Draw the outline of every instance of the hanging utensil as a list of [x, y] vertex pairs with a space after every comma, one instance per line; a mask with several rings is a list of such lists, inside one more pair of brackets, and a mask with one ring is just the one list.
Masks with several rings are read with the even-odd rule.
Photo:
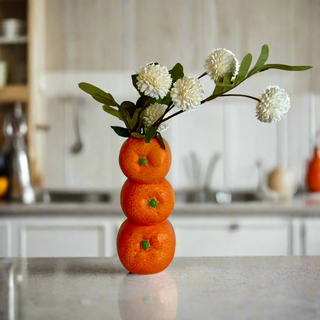
[[75, 137], [75, 141], [71, 148], [70, 147], [71, 153], [76, 154], [80, 153], [83, 148], [83, 144], [80, 131], [79, 114], [79, 105], [77, 105], [81, 103], [81, 100], [77, 101], [77, 99], [75, 99], [74, 112], [73, 119], [74, 123]]

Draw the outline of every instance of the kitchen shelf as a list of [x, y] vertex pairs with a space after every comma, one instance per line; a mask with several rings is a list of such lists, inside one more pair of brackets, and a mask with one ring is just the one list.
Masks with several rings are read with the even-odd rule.
[[2, 36], [0, 38], [0, 45], [9, 45], [26, 44], [28, 41], [27, 36], [21, 36], [14, 38], [9, 38]]
[[8, 85], [8, 86], [1, 88], [0, 89], [0, 103], [7, 103], [22, 102], [27, 103], [29, 99], [29, 90], [27, 85]]

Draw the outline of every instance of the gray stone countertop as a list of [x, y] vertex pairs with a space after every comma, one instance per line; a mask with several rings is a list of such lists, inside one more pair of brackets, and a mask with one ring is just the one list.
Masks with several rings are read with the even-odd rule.
[[[320, 216], [320, 195], [315, 196], [301, 196], [285, 202], [258, 201], [246, 202], [236, 202], [229, 204], [203, 203], [190, 203], [176, 202], [175, 207], [173, 212], [173, 216], [186, 215], [195, 216], [195, 212], [198, 215], [223, 215], [227, 214], [234, 215], [277, 215], [305, 217]], [[0, 203], [0, 217], [7, 216], [52, 215], [84, 215], [88, 214], [93, 215], [123, 215], [119, 202], [116, 200], [110, 203], [57, 203], [47, 204], [43, 203], [31, 204], [6, 203], [4, 202]]]
[[145, 276], [130, 274], [124, 269], [117, 258], [0, 259], [0, 318], [29, 320], [42, 319], [109, 319], [151, 320], [164, 319], [198, 319], [226, 319], [230, 320], [281, 319], [299, 320], [320, 319], [320, 257], [233, 257], [229, 258], [176, 258], [165, 271], [158, 274]]

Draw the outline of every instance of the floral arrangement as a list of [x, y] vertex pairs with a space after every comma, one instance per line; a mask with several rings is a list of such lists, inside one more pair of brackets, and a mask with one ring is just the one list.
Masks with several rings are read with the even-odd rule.
[[[172, 118], [182, 113], [196, 110], [200, 105], [220, 97], [237, 96], [253, 99], [257, 101], [256, 110], [256, 116], [259, 121], [269, 123], [281, 120], [290, 108], [290, 99], [286, 91], [275, 85], [269, 86], [263, 90], [258, 98], [241, 94], [226, 94], [255, 74], [271, 69], [276, 69], [288, 71], [302, 71], [312, 68], [308, 66], [292, 66], [281, 64], [266, 64], [269, 54], [269, 45], [263, 45], [258, 59], [254, 67], [250, 69], [253, 56], [249, 53], [245, 56], [240, 65], [234, 54], [226, 49], [219, 48], [210, 52], [204, 63], [205, 72], [197, 78], [185, 76], [182, 65], [178, 63], [170, 70], [156, 62], [148, 64], [132, 75], [132, 83], [140, 95], [136, 103], [125, 101], [119, 105], [115, 100], [112, 95], [90, 84], [83, 82], [79, 84], [80, 89], [91, 95], [97, 101], [103, 104], [103, 110], [123, 121], [126, 127], [111, 126], [113, 130], [120, 136], [142, 139], [148, 144], [153, 137], [158, 137], [163, 148], [165, 148], [162, 137], [160, 133], [168, 128]], [[204, 88], [200, 81], [203, 76], [208, 76], [213, 80], [215, 87], [212, 94], [204, 99]], [[174, 108], [178, 109], [175, 113], [171, 113]]]

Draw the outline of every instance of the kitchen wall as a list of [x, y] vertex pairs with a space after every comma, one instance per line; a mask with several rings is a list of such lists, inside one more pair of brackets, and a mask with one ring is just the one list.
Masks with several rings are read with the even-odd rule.
[[[191, 187], [193, 182], [191, 172], [187, 168], [191, 152], [196, 152], [200, 159], [202, 174], [205, 175], [210, 157], [219, 152], [221, 156], [210, 183], [213, 188], [247, 189], [256, 187], [258, 180], [257, 161], [261, 160], [266, 170], [270, 170], [280, 163], [292, 168], [301, 184], [315, 131], [320, 125], [320, 19], [320, 0], [226, 0], [49, 0], [46, 11], [47, 54], [46, 69], [47, 118], [51, 128], [47, 135], [45, 187], [52, 188], [108, 190], [121, 187], [124, 179], [117, 162], [120, 147], [124, 140], [113, 133], [110, 127], [118, 122], [102, 111], [100, 105], [78, 89], [77, 84], [82, 81], [90, 82], [113, 94], [117, 101], [130, 100], [135, 101], [138, 96], [131, 84], [130, 76], [141, 66], [156, 60], [170, 69], [176, 62], [182, 62], [186, 75], [197, 76], [203, 73], [203, 64], [208, 53], [214, 48], [223, 47], [230, 49], [240, 61], [249, 51], [256, 60], [262, 45], [268, 43], [270, 48], [270, 62], [315, 66], [311, 71], [293, 73], [271, 70], [256, 76], [240, 86], [235, 92], [257, 96], [264, 87], [270, 84], [277, 84], [286, 89], [291, 98], [292, 107], [287, 117], [280, 124], [262, 124], [255, 119], [255, 102], [251, 100], [230, 98], [221, 98], [201, 106], [199, 110], [175, 118], [165, 135], [171, 146], [173, 154], [173, 163], [169, 178], [176, 189]], [[84, 150], [78, 154], [71, 154], [70, 149], [74, 142], [73, 114], [76, 103], [80, 110], [81, 133], [84, 140]], [[206, 94], [210, 94], [214, 87], [210, 79], [204, 79]]]

